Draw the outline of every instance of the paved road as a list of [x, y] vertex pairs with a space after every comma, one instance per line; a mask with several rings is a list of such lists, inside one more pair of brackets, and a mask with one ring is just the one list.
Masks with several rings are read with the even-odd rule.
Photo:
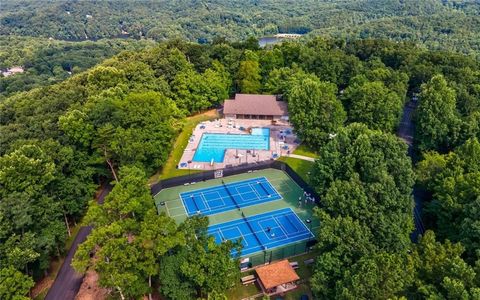
[[[83, 280], [84, 275], [76, 272], [74, 270], [71, 266], [72, 259], [78, 247], [78, 245], [85, 241], [92, 229], [90, 226], [81, 227], [55, 279], [45, 298], [47, 300], [73, 300], [78, 292]], [[106, 195], [112, 190], [112, 186], [108, 185], [103, 187], [102, 192], [98, 195], [97, 200], [98, 203], [102, 204]]]
[[[417, 105], [417, 101], [410, 101], [405, 105], [403, 115], [397, 133], [397, 135], [401, 138], [407, 143], [408, 147], [408, 154], [413, 160], [413, 139], [415, 127], [413, 121], [413, 115]], [[415, 187], [414, 186], [413, 192], [414, 202], [415, 200], [414, 215], [415, 229], [411, 236], [412, 240], [416, 241], [419, 234], [423, 234], [425, 231], [421, 216], [422, 204], [422, 200], [424, 196], [422, 191]]]
[[410, 101], [405, 105], [402, 118], [397, 133], [397, 135], [405, 141], [409, 147], [409, 155], [412, 156], [413, 140], [414, 130], [415, 130], [413, 122], [413, 114], [416, 108], [416, 102]]

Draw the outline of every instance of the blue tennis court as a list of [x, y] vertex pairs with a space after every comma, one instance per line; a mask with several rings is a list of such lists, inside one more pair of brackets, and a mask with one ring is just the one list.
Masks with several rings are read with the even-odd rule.
[[213, 235], [218, 244], [225, 240], [230, 240], [234, 241], [241, 239], [243, 247], [242, 252], [242, 256], [244, 256], [261, 251], [270, 249], [314, 238], [314, 236], [311, 232], [290, 207], [248, 217], [214, 225], [208, 228], [208, 234]]
[[259, 177], [237, 182], [181, 193], [180, 197], [186, 210], [188, 216], [199, 214], [210, 215], [257, 204], [281, 199], [282, 197], [265, 177]]

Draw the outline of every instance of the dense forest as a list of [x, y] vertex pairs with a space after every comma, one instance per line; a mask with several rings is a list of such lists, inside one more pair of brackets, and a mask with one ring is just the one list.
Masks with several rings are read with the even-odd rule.
[[314, 0], [298, 1], [283, 0], [279, 1], [271, 0], [264, 1], [252, 0], [241, 1], [213, 0], [208, 1], [174, 0], [121, 2], [115, 1], [55, 1], [45, 5], [39, 1], [6, 0], [2, 2], [2, 9], [0, 13], [0, 35], [15, 35], [53, 38], [63, 40], [80, 40], [118, 37], [147, 38], [162, 40], [169, 38], [180, 38], [201, 43], [210, 42], [218, 38], [225, 38], [229, 40], [243, 40], [250, 36], [258, 37], [278, 33], [309, 33], [346, 38], [383, 38], [401, 41], [411, 41], [433, 49], [452, 50], [479, 55], [480, 47], [480, 6], [477, 1], [443, 0], [352, 0], [318, 1]]
[[[474, 58], [451, 52], [430, 51], [411, 43], [398, 43], [381, 40], [352, 40], [316, 38], [305, 42], [286, 42], [267, 49], [259, 49], [256, 39], [233, 43], [221, 41], [206, 45], [172, 40], [139, 50], [124, 51], [89, 70], [75, 74], [62, 82], [15, 94], [0, 101], [0, 298], [12, 299], [13, 295], [26, 296], [33, 283], [47, 268], [51, 258], [60, 255], [71, 225], [80, 220], [96, 228], [76, 253], [73, 266], [81, 272], [91, 268], [99, 274], [101, 286], [111, 289], [113, 297], [134, 298], [151, 293], [153, 286], [169, 299], [224, 299], [224, 293], [240, 276], [236, 260], [230, 259], [230, 250], [240, 246], [233, 243], [216, 244], [206, 234], [206, 218], [194, 218], [177, 225], [167, 215], [157, 215], [146, 181], [148, 177], [164, 164], [171, 150], [173, 141], [183, 127], [185, 117], [218, 105], [234, 92], [283, 94], [288, 104], [292, 123], [303, 142], [319, 153], [312, 176], [313, 185], [322, 199], [316, 214], [322, 225], [318, 233], [317, 258], [310, 284], [316, 298], [323, 299], [478, 299], [480, 295], [480, 236], [479, 231], [480, 141], [480, 64]], [[394, 135], [399, 123], [403, 106], [414, 93], [418, 93], [420, 103], [416, 116], [416, 165], [407, 157], [407, 145]], [[418, 243], [412, 243], [413, 213], [412, 189], [415, 183], [428, 193], [425, 218], [429, 229]], [[106, 180], [116, 184], [102, 206], [91, 200], [96, 186]]]
[[73, 75], [92, 67], [107, 58], [109, 58], [123, 50], [137, 50], [154, 44], [154, 42], [146, 40], [140, 41], [129, 39], [113, 39], [96, 41], [70, 42], [38, 38], [15, 36], [0, 36], [0, 69], [5, 69], [15, 66], [22, 66], [26, 72], [6, 77], [0, 76], [0, 99], [16, 92], [26, 91], [36, 87], [44, 86], [62, 81]]
[[0, 70], [20, 65], [26, 72], [14, 76], [0, 77], [0, 99], [17, 92], [63, 81], [73, 74], [85, 70], [123, 50], [137, 50], [162, 40], [174, 38], [202, 43], [245, 40], [249, 37], [258, 37], [280, 33], [295, 33], [306, 34], [305, 39], [311, 39], [318, 35], [346, 40], [372, 38], [411, 42], [430, 49], [462, 52], [478, 59], [480, 51], [480, 5], [475, 1], [444, 1], [430, 0], [426, 1], [368, 0], [346, 1], [246, 1], [239, 2], [222, 0], [210, 1], [138, 1], [132, 2], [104, 1], [87, 2], [65, 1], [55, 1], [45, 5], [38, 1], [7, 0], [2, 2], [0, 13]]

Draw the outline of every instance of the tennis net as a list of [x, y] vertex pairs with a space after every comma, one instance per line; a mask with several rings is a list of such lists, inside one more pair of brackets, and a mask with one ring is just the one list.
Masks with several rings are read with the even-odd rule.
[[240, 209], [240, 206], [239, 205], [233, 196], [230, 192], [226, 184], [222, 181], [222, 183], [225, 189], [232, 201], [235, 205], [238, 208], [236, 209]]
[[245, 216], [243, 212], [241, 214], [243, 219], [251, 231], [252, 233], [259, 245], [263, 246], [262, 242], [261, 242], [252, 226], [251, 226], [249, 222]]

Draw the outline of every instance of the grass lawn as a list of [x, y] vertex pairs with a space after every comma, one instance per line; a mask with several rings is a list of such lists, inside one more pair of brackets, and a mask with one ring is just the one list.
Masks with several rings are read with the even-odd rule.
[[300, 144], [294, 151], [293, 154], [295, 154], [309, 157], [313, 158], [317, 158], [318, 156], [317, 152], [312, 150], [312, 149], [304, 144]]
[[[214, 109], [186, 118], [184, 126], [181, 132], [178, 136], [175, 142], [171, 153], [168, 159], [161, 170], [154, 175], [148, 180], [150, 184], [157, 182], [162, 179], [165, 179], [189, 174], [189, 170], [180, 170], [176, 168], [182, 156], [184, 150], [188, 144], [188, 140], [193, 131], [193, 130], [198, 123], [209, 120], [212, 120], [220, 117], [216, 109]], [[190, 173], [200, 172], [201, 171], [195, 170], [191, 170]]]
[[[227, 299], [241, 299], [253, 296], [258, 294], [261, 293], [261, 289], [258, 285], [258, 283], [246, 285], [246, 286], [241, 283], [242, 282], [237, 282], [235, 286], [227, 291], [226, 293]], [[241, 277], [243, 277], [254, 274], [254, 270], [241, 273]]]
[[301, 176], [303, 180], [305, 180], [306, 183], [310, 183], [309, 174], [307, 173], [312, 172], [314, 164], [313, 162], [307, 161], [300, 159], [289, 157], [280, 157], [279, 160], [284, 162], [290, 166], [297, 174]]
[[308, 295], [309, 299], [313, 299], [311, 291], [308, 285], [309, 284], [303, 283], [301, 284], [299, 284], [297, 289], [286, 294], [283, 298], [285, 300], [299, 300], [302, 295]]
[[71, 236], [67, 238], [65, 245], [65, 249], [68, 253], [68, 251], [71, 247], [75, 238], [79, 231], [81, 227], [82, 227], [81, 222], [78, 222], [76, 226], [72, 227], [70, 227], [71, 231]]

